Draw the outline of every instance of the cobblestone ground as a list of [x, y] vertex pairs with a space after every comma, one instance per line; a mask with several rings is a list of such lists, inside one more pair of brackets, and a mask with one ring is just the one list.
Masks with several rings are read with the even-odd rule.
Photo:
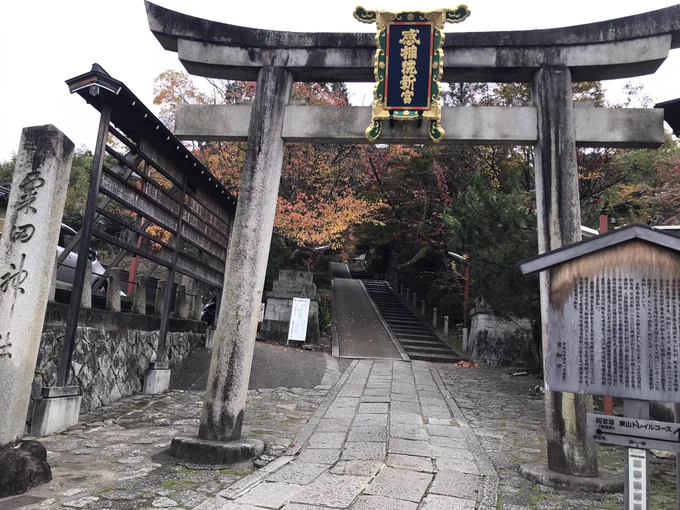
[[[518, 469], [519, 465], [546, 459], [545, 439], [543, 422], [544, 410], [542, 393], [535, 390], [543, 381], [532, 377], [512, 377], [508, 370], [491, 368], [467, 369], [437, 363], [437, 367], [448, 390], [453, 396], [497, 471], [500, 479], [498, 510], [541, 509], [579, 510], [588, 509], [623, 509], [623, 494], [607, 495], [587, 493], [576, 491], [559, 491], [533, 484], [520, 476]], [[652, 456], [651, 474], [652, 509], [675, 509], [675, 464], [673, 459], [657, 459]], [[624, 459], [623, 449], [599, 446], [598, 451], [599, 467], [619, 472], [623, 480]]]
[[[40, 439], [48, 450], [48, 458], [53, 470], [53, 481], [30, 491], [26, 495], [46, 498], [39, 503], [24, 508], [72, 509], [77, 508], [96, 509], [193, 508], [255, 470], [253, 465], [238, 466], [232, 469], [206, 469], [200, 466], [182, 464], [165, 454], [172, 438], [179, 435], [196, 435], [202, 406], [202, 391], [172, 391], [158, 396], [140, 395], [126, 398], [82, 417], [79, 425], [63, 433]], [[313, 389], [262, 389], [249, 391], [243, 432], [247, 435], [266, 442], [265, 461], [281, 455], [311, 417], [327, 394], [330, 386], [318, 386]]]

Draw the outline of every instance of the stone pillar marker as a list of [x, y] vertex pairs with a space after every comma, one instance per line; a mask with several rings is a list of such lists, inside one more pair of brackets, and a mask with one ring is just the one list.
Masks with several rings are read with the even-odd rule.
[[81, 300], [82, 308], [92, 308], [92, 282], [91, 278], [92, 272], [92, 263], [89, 259], [86, 264], [86, 273], [87, 277], [84, 282], [82, 292]]
[[0, 243], [0, 410], [0, 446], [9, 445], [23, 436], [46, 308], [55, 266], [53, 257], [56, 253], [70, 171], [74, 145], [62, 132], [52, 125], [25, 128], [22, 133], [3, 233]]
[[146, 314], [146, 285], [147, 281], [145, 277], [141, 275], [137, 275], [136, 282], [133, 299], [133, 312], [139, 314]]
[[165, 298], [165, 295], [167, 282], [163, 280], [159, 280], [157, 283], [157, 291], [156, 295], [154, 311], [154, 315], [158, 316], [162, 316]]
[[448, 337], [449, 331], [449, 316], [444, 316], [444, 335]]
[[108, 311], [121, 312], [121, 285], [122, 271], [118, 268], [109, 269], [109, 277], [107, 285], [106, 308]]
[[176, 313], [176, 317], [183, 319], [188, 319], [191, 306], [191, 301], [187, 293], [187, 289], [186, 285], [178, 285], [177, 288], [176, 307], [175, 305]]
[[215, 332], [215, 345], [213, 350], [198, 438], [174, 438], [170, 451], [174, 456], [204, 461], [219, 460], [231, 462], [258, 455], [263, 451], [264, 445], [261, 441], [241, 438], [242, 427], [264, 281], [275, 213], [284, 149], [282, 134], [284, 113], [292, 86], [292, 75], [282, 67], [264, 66], [259, 72], [249, 128], [246, 155], [243, 167], [237, 207], [224, 276], [225, 285], [223, 290], [221, 307]]

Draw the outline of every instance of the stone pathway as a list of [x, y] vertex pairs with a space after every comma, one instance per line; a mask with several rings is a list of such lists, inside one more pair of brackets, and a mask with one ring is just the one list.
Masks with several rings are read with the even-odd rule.
[[237, 482], [214, 498], [201, 504], [196, 510], [253, 510], [261, 508], [292, 510], [310, 510], [351, 508], [357, 510], [379, 509], [384, 510], [495, 509], [498, 478], [462, 414], [446, 390], [437, 372], [430, 363], [383, 360], [356, 360], [334, 387], [330, 396], [318, 410], [286, 454], [259, 471]]

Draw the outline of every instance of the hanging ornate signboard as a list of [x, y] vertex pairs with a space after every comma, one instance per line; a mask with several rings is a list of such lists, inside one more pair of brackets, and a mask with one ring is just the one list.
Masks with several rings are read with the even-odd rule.
[[366, 131], [367, 140], [374, 142], [381, 135], [383, 120], [418, 120], [419, 126], [423, 119], [428, 120], [428, 133], [434, 142], [440, 141], [446, 134], [441, 126], [440, 85], [444, 65], [443, 47], [445, 36], [443, 29], [446, 22], [462, 22], [470, 15], [470, 11], [464, 4], [452, 9], [443, 9], [427, 12], [407, 12], [393, 13], [382, 11], [371, 11], [357, 6], [353, 16], [363, 23], [377, 23], [375, 66], [374, 71], [376, 80], [371, 124]]

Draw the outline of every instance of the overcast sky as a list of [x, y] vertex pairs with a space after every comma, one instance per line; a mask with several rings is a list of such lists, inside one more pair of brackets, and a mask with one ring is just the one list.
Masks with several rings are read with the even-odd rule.
[[[94, 62], [101, 64], [113, 77], [122, 81], [148, 106], [152, 106], [153, 79], [166, 69], [182, 69], [175, 53], [164, 51], [149, 30], [143, 0], [3, 0], [0, 9], [3, 25], [0, 31], [0, 160], [7, 159], [18, 148], [21, 127], [51, 123], [57, 126], [78, 145], [94, 146], [99, 115], [77, 95], [71, 96], [64, 81], [88, 71]], [[373, 31], [375, 26], [358, 23], [352, 16], [357, 0], [289, 0], [285, 1], [183, 0], [156, 0], [163, 6], [192, 15], [243, 26], [294, 31]], [[472, 15], [461, 25], [448, 25], [448, 31], [518, 30], [567, 26], [620, 17], [670, 6], [680, 0], [561, 0], [524, 0], [520, 2], [504, 0], [468, 0]], [[674, 50], [657, 74], [637, 80], [644, 84], [646, 91], [656, 102], [680, 97], [680, 50]], [[455, 7], [458, 3], [426, 0], [367, 0], [361, 5], [371, 9], [399, 10]], [[354, 91], [353, 104], [370, 103], [370, 85]], [[610, 99], [619, 98], [623, 81], [605, 82]]]

